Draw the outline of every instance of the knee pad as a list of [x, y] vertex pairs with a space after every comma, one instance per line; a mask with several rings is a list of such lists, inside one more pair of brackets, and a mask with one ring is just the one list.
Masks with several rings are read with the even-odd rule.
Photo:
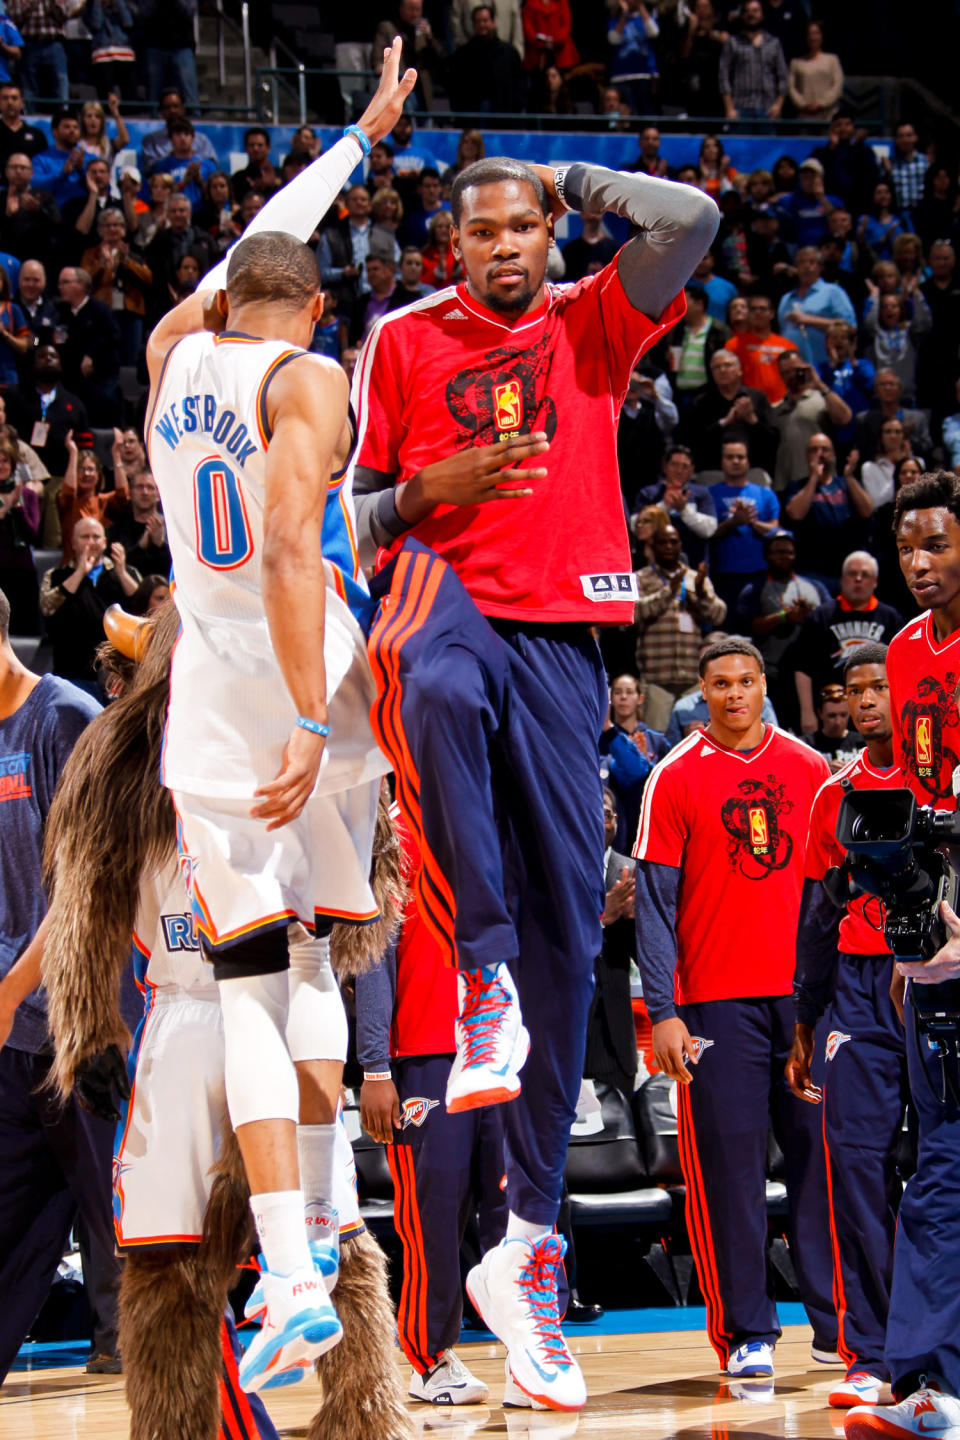
[[347, 1050], [347, 1022], [339, 987], [330, 963], [330, 942], [328, 936], [311, 936], [300, 924], [289, 927], [289, 1005], [286, 1026], [286, 1038], [290, 1055], [295, 1062], [318, 1060], [345, 1061]]
[[287, 972], [235, 977], [218, 981], [224, 1028], [226, 1093], [230, 1117], [234, 1127], [261, 1120], [288, 1119], [296, 1123], [299, 1115], [299, 1087], [286, 1036], [290, 989]]

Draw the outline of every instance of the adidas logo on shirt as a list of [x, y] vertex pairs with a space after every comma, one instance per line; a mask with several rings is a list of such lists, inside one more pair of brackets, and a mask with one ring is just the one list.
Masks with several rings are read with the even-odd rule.
[[712, 755], [716, 752], [709, 745], [703, 745], [699, 753], [701, 757]]
[[457, 307], [445, 313], [442, 317], [445, 320], [469, 320], [467, 314]]
[[922, 627], [916, 630], [910, 634], [909, 639], [911, 640], [921, 638], [923, 637], [923, 632]]

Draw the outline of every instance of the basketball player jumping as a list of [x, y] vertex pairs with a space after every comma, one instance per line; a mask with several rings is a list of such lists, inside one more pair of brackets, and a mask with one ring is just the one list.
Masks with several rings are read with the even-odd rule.
[[[554, 1233], [569, 1133], [580, 1085], [594, 958], [600, 952], [604, 846], [598, 739], [608, 699], [592, 624], [632, 622], [635, 592], [618, 478], [615, 439], [618, 414], [635, 361], [683, 315], [682, 286], [713, 240], [719, 217], [713, 200], [690, 187], [584, 164], [550, 167], [489, 158], [464, 169], [452, 190], [453, 247], [467, 278], [377, 322], [353, 381], [361, 431], [355, 476], [362, 557], [371, 563], [379, 545], [390, 562], [373, 583], [381, 602], [369, 642], [379, 701], [372, 722], [398, 777], [398, 798], [424, 859], [416, 895], [425, 921], [459, 975], [458, 1052], [445, 1094], [450, 1111], [506, 1100], [509, 1234], [468, 1277], [468, 1294], [507, 1348], [510, 1373], [529, 1404], [577, 1410], [586, 1400], [583, 1378], [559, 1331], [556, 1278], [564, 1244]], [[637, 232], [603, 270], [568, 288], [549, 287], [544, 279], [554, 220], [568, 210], [616, 210]]]
[[[347, 1033], [338, 989], [329, 983], [328, 938], [333, 919], [366, 920], [377, 913], [368, 882], [379, 779], [386, 767], [366, 721], [374, 690], [357, 615], [370, 603], [355, 557], [352, 502], [342, 479], [352, 444], [345, 375], [336, 364], [306, 352], [322, 308], [315, 257], [303, 242], [370, 145], [391, 131], [416, 78], [412, 70], [399, 80], [399, 44], [386, 53], [381, 87], [359, 124], [258, 215], [224, 265], [205, 278], [204, 288], [162, 320], [147, 343], [151, 388], [146, 434], [166, 517], [182, 631], [172, 665], [162, 779], [173, 795], [198, 932], [219, 987], [225, 1037], [227, 1101], [244, 1160], [264, 1260], [265, 1322], [241, 1363], [240, 1382], [253, 1391], [331, 1348], [342, 1333], [308, 1244], [308, 1234], [323, 1235], [328, 1220], [335, 1113]], [[288, 945], [288, 924], [300, 920], [315, 936], [305, 944]]]

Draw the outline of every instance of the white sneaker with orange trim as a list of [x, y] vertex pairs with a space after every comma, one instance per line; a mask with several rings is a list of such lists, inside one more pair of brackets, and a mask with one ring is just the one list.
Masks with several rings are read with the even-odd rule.
[[507, 1239], [485, 1254], [479, 1265], [470, 1270], [466, 1282], [468, 1296], [485, 1323], [507, 1348], [507, 1358], [512, 1381], [533, 1405], [560, 1411], [579, 1411], [586, 1402], [586, 1386], [579, 1366], [567, 1347], [560, 1326], [557, 1292], [558, 1273], [567, 1246], [562, 1237], [549, 1233], [535, 1242], [525, 1238]]
[[876, 1405], [892, 1406], [893, 1399], [889, 1383], [865, 1371], [853, 1371], [841, 1382], [833, 1387], [828, 1398], [829, 1406], [836, 1408], [849, 1408], [857, 1406]]
[[919, 1437], [935, 1440], [960, 1440], [960, 1399], [943, 1391], [936, 1376], [927, 1376], [921, 1388], [897, 1404], [889, 1406], [859, 1406], [849, 1411], [844, 1420], [844, 1440], [875, 1440], [880, 1437], [896, 1440], [914, 1440]]
[[460, 1014], [455, 1026], [457, 1051], [448, 1079], [446, 1091], [446, 1110], [452, 1113], [508, 1101], [520, 1094], [519, 1073], [528, 1056], [530, 1045], [529, 1034], [522, 1022], [516, 988], [506, 965], [502, 963], [474, 970], [457, 972]]

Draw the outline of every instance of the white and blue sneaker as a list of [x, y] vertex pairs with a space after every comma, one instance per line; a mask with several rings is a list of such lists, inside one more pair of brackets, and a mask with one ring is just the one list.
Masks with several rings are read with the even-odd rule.
[[[577, 1411], [583, 1407], [587, 1399], [585, 1383], [579, 1365], [570, 1352], [561, 1331], [557, 1295], [557, 1278], [567, 1243], [557, 1234], [548, 1234], [535, 1241], [523, 1238], [506, 1239], [489, 1251], [467, 1276], [466, 1287], [469, 1298], [485, 1323], [506, 1347], [509, 1377], [525, 1398], [528, 1407], [562, 1411]], [[510, 1404], [518, 1404], [510, 1386]]]
[[892, 1390], [887, 1382], [866, 1371], [855, 1370], [831, 1390], [827, 1401], [832, 1408], [851, 1408], [859, 1406], [893, 1405]]
[[774, 1378], [773, 1347], [762, 1341], [751, 1341], [742, 1345], [730, 1355], [726, 1368], [728, 1376], [741, 1378]]
[[[337, 1212], [333, 1207], [325, 1205], [321, 1208], [332, 1217], [332, 1224], [320, 1222], [308, 1244], [315, 1270], [323, 1276], [327, 1293], [332, 1294], [337, 1284], [339, 1272], [339, 1226], [337, 1222]], [[244, 1307], [244, 1318], [249, 1321], [258, 1321], [265, 1308], [265, 1301], [262, 1281], [266, 1266], [264, 1257], [261, 1253], [257, 1258], [260, 1269], [260, 1276]]]
[[249, 1392], [295, 1383], [309, 1373], [316, 1358], [335, 1346], [342, 1337], [342, 1327], [328, 1296], [323, 1276], [315, 1270], [302, 1269], [288, 1276], [276, 1276], [265, 1270], [261, 1275], [264, 1302], [260, 1330], [250, 1343], [238, 1366], [240, 1387]]
[[516, 988], [506, 965], [501, 963], [476, 970], [458, 972], [459, 1016], [455, 1027], [457, 1052], [448, 1079], [446, 1091], [446, 1110], [453, 1113], [513, 1100], [521, 1092], [519, 1073], [529, 1054], [530, 1043], [528, 1031], [523, 1025]]

